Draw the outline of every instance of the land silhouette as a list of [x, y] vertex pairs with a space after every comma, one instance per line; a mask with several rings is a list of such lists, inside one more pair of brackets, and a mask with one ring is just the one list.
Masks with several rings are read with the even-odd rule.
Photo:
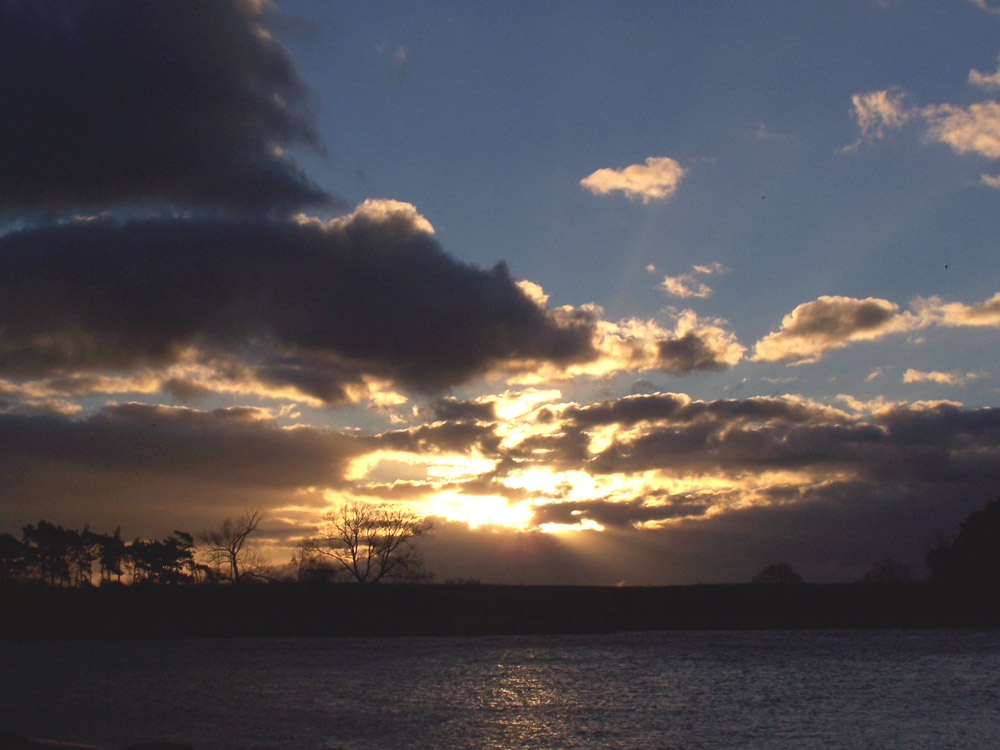
[[[112, 534], [72, 530], [44, 521], [24, 527], [21, 540], [9, 534], [0, 535], [0, 596], [6, 616], [0, 620], [0, 637], [11, 639], [284, 636], [464, 635], [514, 633], [581, 633], [676, 629], [1000, 626], [1000, 497], [967, 517], [954, 537], [943, 537], [927, 554], [928, 575], [920, 581], [903, 563], [881, 560], [857, 583], [805, 584], [788, 562], [767, 565], [750, 583], [651, 587], [490, 585], [467, 580], [439, 584], [412, 582], [427, 579], [409, 542], [430, 529], [425, 525], [408, 526], [412, 519], [375, 516], [366, 527], [350, 507], [335, 513], [332, 535], [321, 538], [334, 565], [302, 559], [296, 572], [281, 580], [262, 574], [248, 575], [251, 560], [245, 543], [261, 518], [255, 512], [221, 526], [240, 542], [220, 556], [221, 543], [200, 551], [192, 535], [178, 531], [163, 539], [123, 542], [119, 528]], [[399, 577], [377, 586], [381, 571], [396, 567], [385, 559], [399, 553], [401, 570], [419, 570], [422, 577]], [[388, 548], [377, 530], [388, 521], [392, 531]], [[371, 566], [378, 572], [372, 578], [357, 574]], [[315, 553], [319, 542], [313, 540], [302, 550]], [[226, 540], [202, 534], [202, 539]]]

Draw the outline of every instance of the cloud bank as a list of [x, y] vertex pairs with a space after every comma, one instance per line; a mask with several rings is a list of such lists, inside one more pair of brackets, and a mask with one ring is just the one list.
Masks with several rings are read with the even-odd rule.
[[[251, 501], [268, 509], [278, 526], [276, 544], [307, 532], [325, 504], [347, 498], [409, 503], [438, 518], [445, 537], [427, 550], [443, 560], [463, 548], [468, 554], [439, 572], [515, 582], [523, 575], [519, 551], [540, 544], [559, 569], [585, 546], [592, 569], [536, 570], [543, 580], [647, 582], [744, 579], [779, 553], [794, 552], [793, 563], [816, 581], [856, 575], [885, 554], [918, 560], [936, 532], [951, 528], [1000, 481], [1000, 409], [965, 409], [949, 403], [885, 404], [868, 414], [856, 414], [791, 396], [701, 401], [678, 393], [653, 393], [582, 404], [564, 401], [553, 391], [436, 401], [436, 421], [379, 433], [279, 426], [277, 416], [247, 406], [207, 411], [130, 403], [110, 405], [82, 420], [56, 415], [0, 415], [0, 468], [6, 478], [6, 514], [33, 522], [41, 512], [71, 523], [116, 524], [156, 513], [212, 522], [213, 517]], [[644, 549], [651, 567], [630, 568], [635, 550]], [[582, 535], [539, 540], [539, 531], [574, 531]], [[480, 531], [458, 533], [457, 523], [479, 525]], [[516, 527], [491, 525], [490, 519], [518, 520]]]

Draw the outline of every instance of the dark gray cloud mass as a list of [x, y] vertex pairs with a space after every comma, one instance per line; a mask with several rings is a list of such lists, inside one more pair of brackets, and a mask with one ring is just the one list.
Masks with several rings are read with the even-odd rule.
[[[638, 472], [659, 469], [669, 469], [737, 476], [746, 471], [809, 469], [821, 476], [825, 472], [848, 471], [868, 481], [896, 481], [963, 482], [990, 475], [1000, 483], [1000, 408], [966, 410], [947, 405], [930, 408], [900, 406], [876, 414], [872, 419], [851, 418], [823, 419], [824, 407], [814, 407], [814, 419], [804, 420], [806, 405], [793, 404], [789, 414], [742, 408], [743, 401], [701, 403], [706, 419], [670, 418], [655, 422], [640, 434], [615, 440], [588, 463], [589, 470], [598, 473]], [[745, 414], [757, 411], [758, 417], [747, 421]]]
[[660, 369], [671, 373], [684, 375], [699, 370], [725, 370], [730, 365], [720, 355], [719, 351], [713, 347], [701, 336], [694, 332], [690, 332], [680, 337], [658, 342], [657, 347], [660, 360]]
[[701, 516], [709, 507], [708, 501], [694, 500], [678, 497], [665, 504], [647, 504], [643, 498], [637, 498], [631, 501], [609, 501], [599, 500], [580, 502], [560, 502], [547, 504], [537, 508], [533, 519], [535, 523], [575, 524], [583, 517], [603, 525], [616, 526], [628, 526], [634, 524], [693, 516]]
[[344, 460], [365, 450], [351, 437], [307, 427], [285, 430], [278, 428], [256, 408], [236, 407], [205, 412], [182, 408], [129, 403], [106, 406], [86, 419], [74, 420], [59, 416], [0, 414], [0, 460], [9, 467], [19, 458], [59, 466], [78, 465], [96, 470], [111, 469], [138, 477], [174, 475], [221, 485], [240, 485], [290, 489], [306, 485], [341, 485]]
[[258, 209], [316, 204], [330, 199], [277, 150], [300, 144], [319, 147], [306, 115], [304, 89], [285, 50], [260, 29], [254, 3], [238, 0], [174, 0], [170, 2], [61, 0], [2, 0], [0, 10], [0, 204], [6, 210], [46, 210], [99, 206], [148, 200], [211, 207]]
[[435, 388], [460, 381], [512, 358], [568, 363], [593, 356], [589, 326], [560, 324], [523, 294], [502, 264], [489, 271], [461, 263], [446, 255], [431, 236], [415, 229], [407, 218], [391, 217], [376, 221], [359, 214], [335, 226], [223, 219], [153, 220], [119, 224], [108, 221], [81, 222], [5, 235], [0, 242], [0, 372], [19, 377], [100, 368], [120, 369], [171, 363], [185, 347], [221, 353], [257, 368], [265, 381], [290, 384], [329, 403], [342, 400], [342, 382], [356, 380], [362, 370], [417, 388]]
[[796, 400], [770, 397], [755, 397], [739, 400], [691, 401], [686, 395], [670, 393], [657, 393], [625, 396], [627, 397], [580, 406], [575, 405], [565, 410], [564, 416], [574, 424], [584, 428], [613, 424], [631, 426], [641, 422], [668, 422], [672, 424], [688, 423], [700, 419], [711, 419], [725, 422], [778, 420], [790, 423], [835, 421], [838, 416], [847, 416], [836, 410]]
[[444, 397], [435, 400], [429, 405], [436, 419], [441, 420], [466, 420], [493, 421], [497, 419], [495, 404], [491, 402], [481, 402], [462, 401], [452, 397]]
[[305, 491], [311, 487], [337, 488], [345, 486], [344, 473], [350, 459], [366, 450], [353, 437], [305, 426], [282, 430], [262, 411], [242, 406], [205, 412], [182, 408], [131, 403], [109, 405], [83, 420], [48, 414], [0, 414], [0, 485], [3, 495], [0, 520], [9, 531], [42, 517], [71, 525], [110, 529], [121, 523], [127, 534], [160, 534], [166, 517], [169, 524], [191, 530], [217, 523], [218, 519], [250, 506], [272, 509], [289, 503], [322, 507], [322, 496]]

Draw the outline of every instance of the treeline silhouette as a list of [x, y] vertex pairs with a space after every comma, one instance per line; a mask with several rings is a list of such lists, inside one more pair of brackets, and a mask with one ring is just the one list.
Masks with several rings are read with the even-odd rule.
[[[255, 509], [236, 520], [228, 519], [217, 529], [200, 533], [201, 546], [191, 534], [178, 530], [161, 539], [123, 539], [120, 526], [111, 533], [94, 532], [87, 525], [80, 531], [43, 520], [23, 527], [20, 539], [8, 533], [0, 534], [0, 583], [39, 583], [56, 587], [88, 587], [96, 584], [149, 584], [172, 585], [227, 582], [237, 583], [249, 577], [258, 581], [311, 582], [366, 581], [356, 567], [360, 558], [375, 557], [415, 565], [413, 549], [402, 547], [408, 557], [393, 558], [395, 547], [384, 550], [377, 547], [387, 535], [372, 530], [386, 526], [386, 518], [359, 519], [367, 510], [347, 505], [329, 516], [340, 533], [331, 537], [305, 540], [283, 575], [267, 574], [267, 567], [245, 542], [264, 515]], [[926, 555], [927, 577], [918, 577], [909, 566], [889, 558], [875, 563], [857, 583], [874, 584], [909, 584], [922, 582], [953, 585], [1000, 586], [1000, 496], [966, 517], [953, 537], [942, 535]], [[751, 579], [754, 584], [802, 584], [803, 579], [786, 561], [769, 565]], [[389, 537], [393, 545], [430, 531], [404, 515], [387, 519], [396, 536]], [[397, 579], [407, 583], [429, 580], [429, 576], [414, 575]], [[325, 551], [328, 558], [344, 563], [333, 568], [316, 551]], [[466, 583], [469, 579], [448, 580]]]
[[929, 575], [918, 583], [906, 567], [884, 560], [858, 583], [804, 584], [790, 566], [775, 564], [753, 583], [649, 587], [580, 586], [501, 586], [461, 580], [437, 584], [397, 582], [392, 585], [328, 585], [342, 579], [297, 574], [290, 565], [288, 575], [264, 585], [236, 585], [240, 579], [212, 569], [210, 550], [189, 534], [178, 531], [162, 539], [124, 540], [119, 529], [110, 534], [64, 528], [44, 521], [24, 527], [22, 536], [0, 535], [0, 564], [6, 584], [0, 586], [0, 638], [152, 638], [167, 637], [441, 635], [615, 632], [628, 630], [1000, 626], [1000, 497], [965, 519], [954, 537], [942, 537], [927, 555]]
[[96, 532], [85, 526], [82, 531], [41, 520], [23, 527], [20, 539], [8, 533], [0, 534], [0, 581], [11, 583], [37, 582], [51, 586], [69, 586], [84, 587], [99, 583], [141, 583], [174, 585], [214, 579], [210, 567], [196, 562], [194, 537], [186, 532], [178, 531], [162, 539], [123, 540], [119, 526], [111, 534]]
[[171, 586], [210, 583], [277, 582], [339, 583], [351, 581], [360, 584], [429, 582], [434, 575], [424, 569], [422, 558], [411, 542], [432, 532], [432, 524], [403, 509], [383, 509], [360, 503], [347, 503], [327, 514], [317, 536], [302, 540], [287, 566], [270, 565], [249, 541], [266, 515], [261, 509], [249, 509], [237, 519], [227, 518], [219, 527], [201, 532], [196, 537], [179, 529], [163, 539], [123, 539], [120, 526], [111, 533], [94, 532], [87, 526], [81, 531], [44, 520], [23, 527], [20, 539], [8, 533], [0, 534], [0, 584], [39, 584], [53, 588], [88, 588], [94, 585], [150, 585]]

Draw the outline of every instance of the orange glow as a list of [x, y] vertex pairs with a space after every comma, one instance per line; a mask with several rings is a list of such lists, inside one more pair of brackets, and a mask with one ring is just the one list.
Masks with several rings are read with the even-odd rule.
[[428, 499], [422, 506], [423, 513], [465, 523], [472, 528], [488, 525], [501, 526], [518, 529], [525, 529], [529, 527], [533, 512], [530, 502], [524, 501], [512, 504], [504, 498], [497, 496], [465, 496], [453, 493], [439, 493]]

